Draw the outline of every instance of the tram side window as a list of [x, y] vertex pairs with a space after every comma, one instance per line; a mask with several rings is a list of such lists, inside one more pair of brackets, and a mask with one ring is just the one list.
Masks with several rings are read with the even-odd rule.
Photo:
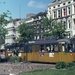
[[20, 52], [24, 52], [24, 47], [21, 47], [20, 50]]
[[56, 45], [51, 45], [51, 52], [58, 52], [58, 46]]
[[41, 52], [45, 52], [45, 50], [44, 45], [40, 45], [40, 50]]
[[54, 52], [58, 52], [58, 45], [54, 45]]
[[65, 44], [65, 52], [68, 52], [68, 44]]
[[11, 51], [10, 50], [10, 48], [7, 48], [7, 52]]
[[41, 46], [41, 52], [44, 51], [44, 46]]
[[44, 56], [45, 48], [45, 46], [44, 45], [40, 45], [40, 56]]
[[50, 44], [52, 45], [48, 44], [46, 45], [41, 45], [40, 47], [40, 51], [43, 52], [58, 52], [58, 47], [59, 46], [55, 45]]
[[50, 45], [47, 45], [46, 47], [46, 51], [49, 52], [50, 52]]
[[53, 50], [53, 45], [51, 45], [51, 52], [53, 52], [54, 48]]
[[28, 48], [28, 52], [32, 52], [32, 46], [29, 46]]
[[62, 52], [65, 52], [65, 44], [63, 44], [62, 47]]
[[59, 51], [61, 52], [65, 52], [66, 51], [66, 47], [65, 44], [59, 44]]

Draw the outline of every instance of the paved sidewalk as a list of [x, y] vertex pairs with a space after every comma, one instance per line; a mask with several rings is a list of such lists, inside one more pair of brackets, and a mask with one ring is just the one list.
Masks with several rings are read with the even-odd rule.
[[23, 63], [19, 62], [21, 63], [0, 63], [0, 75], [11, 75], [11, 74], [15, 75], [19, 75], [20, 72], [25, 72], [39, 69], [55, 69], [55, 66], [51, 64], [45, 64], [31, 63]]

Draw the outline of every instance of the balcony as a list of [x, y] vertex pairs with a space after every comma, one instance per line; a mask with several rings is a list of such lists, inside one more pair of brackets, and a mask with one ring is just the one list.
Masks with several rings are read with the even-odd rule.
[[14, 34], [10, 34], [12, 35], [6, 35], [6, 38], [13, 38], [17, 36]]
[[15, 27], [14, 26], [12, 27], [7, 28], [7, 30], [15, 30]]

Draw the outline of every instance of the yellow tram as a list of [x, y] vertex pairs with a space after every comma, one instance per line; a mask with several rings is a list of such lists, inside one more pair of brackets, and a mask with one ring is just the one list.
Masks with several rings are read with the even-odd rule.
[[26, 55], [26, 59], [27, 61], [42, 62], [48, 62], [55, 63], [60, 61], [65, 62], [75, 62], [75, 52], [74, 54], [75, 50], [70, 40], [71, 39], [59, 39], [61, 40], [51, 41], [51, 39], [48, 43], [48, 41], [33, 41], [28, 43], [26, 47], [27, 49]]
[[74, 40], [68, 39], [63, 39], [55, 40], [51, 39], [49, 40], [44, 40], [30, 41], [27, 43], [23, 43], [25, 44], [18, 45], [18, 42], [17, 45], [10, 47], [7, 46], [6, 49], [6, 54], [9, 54], [7, 55], [12, 54], [13, 55], [15, 51], [20, 58], [21, 56], [24, 61], [37, 62], [42, 62], [55, 63], [60, 61], [65, 62], [75, 62], [75, 42], [72, 41]]

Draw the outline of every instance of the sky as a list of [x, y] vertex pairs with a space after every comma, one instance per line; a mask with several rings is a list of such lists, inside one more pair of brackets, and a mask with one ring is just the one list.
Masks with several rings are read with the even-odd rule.
[[32, 13], [36, 14], [40, 12], [45, 12], [43, 11], [47, 10], [47, 5], [53, 1], [54, 0], [0, 0], [0, 14], [2, 14], [2, 13], [7, 11], [8, 9], [11, 13], [11, 15], [13, 19], [18, 18], [26, 18], [26, 14]]

